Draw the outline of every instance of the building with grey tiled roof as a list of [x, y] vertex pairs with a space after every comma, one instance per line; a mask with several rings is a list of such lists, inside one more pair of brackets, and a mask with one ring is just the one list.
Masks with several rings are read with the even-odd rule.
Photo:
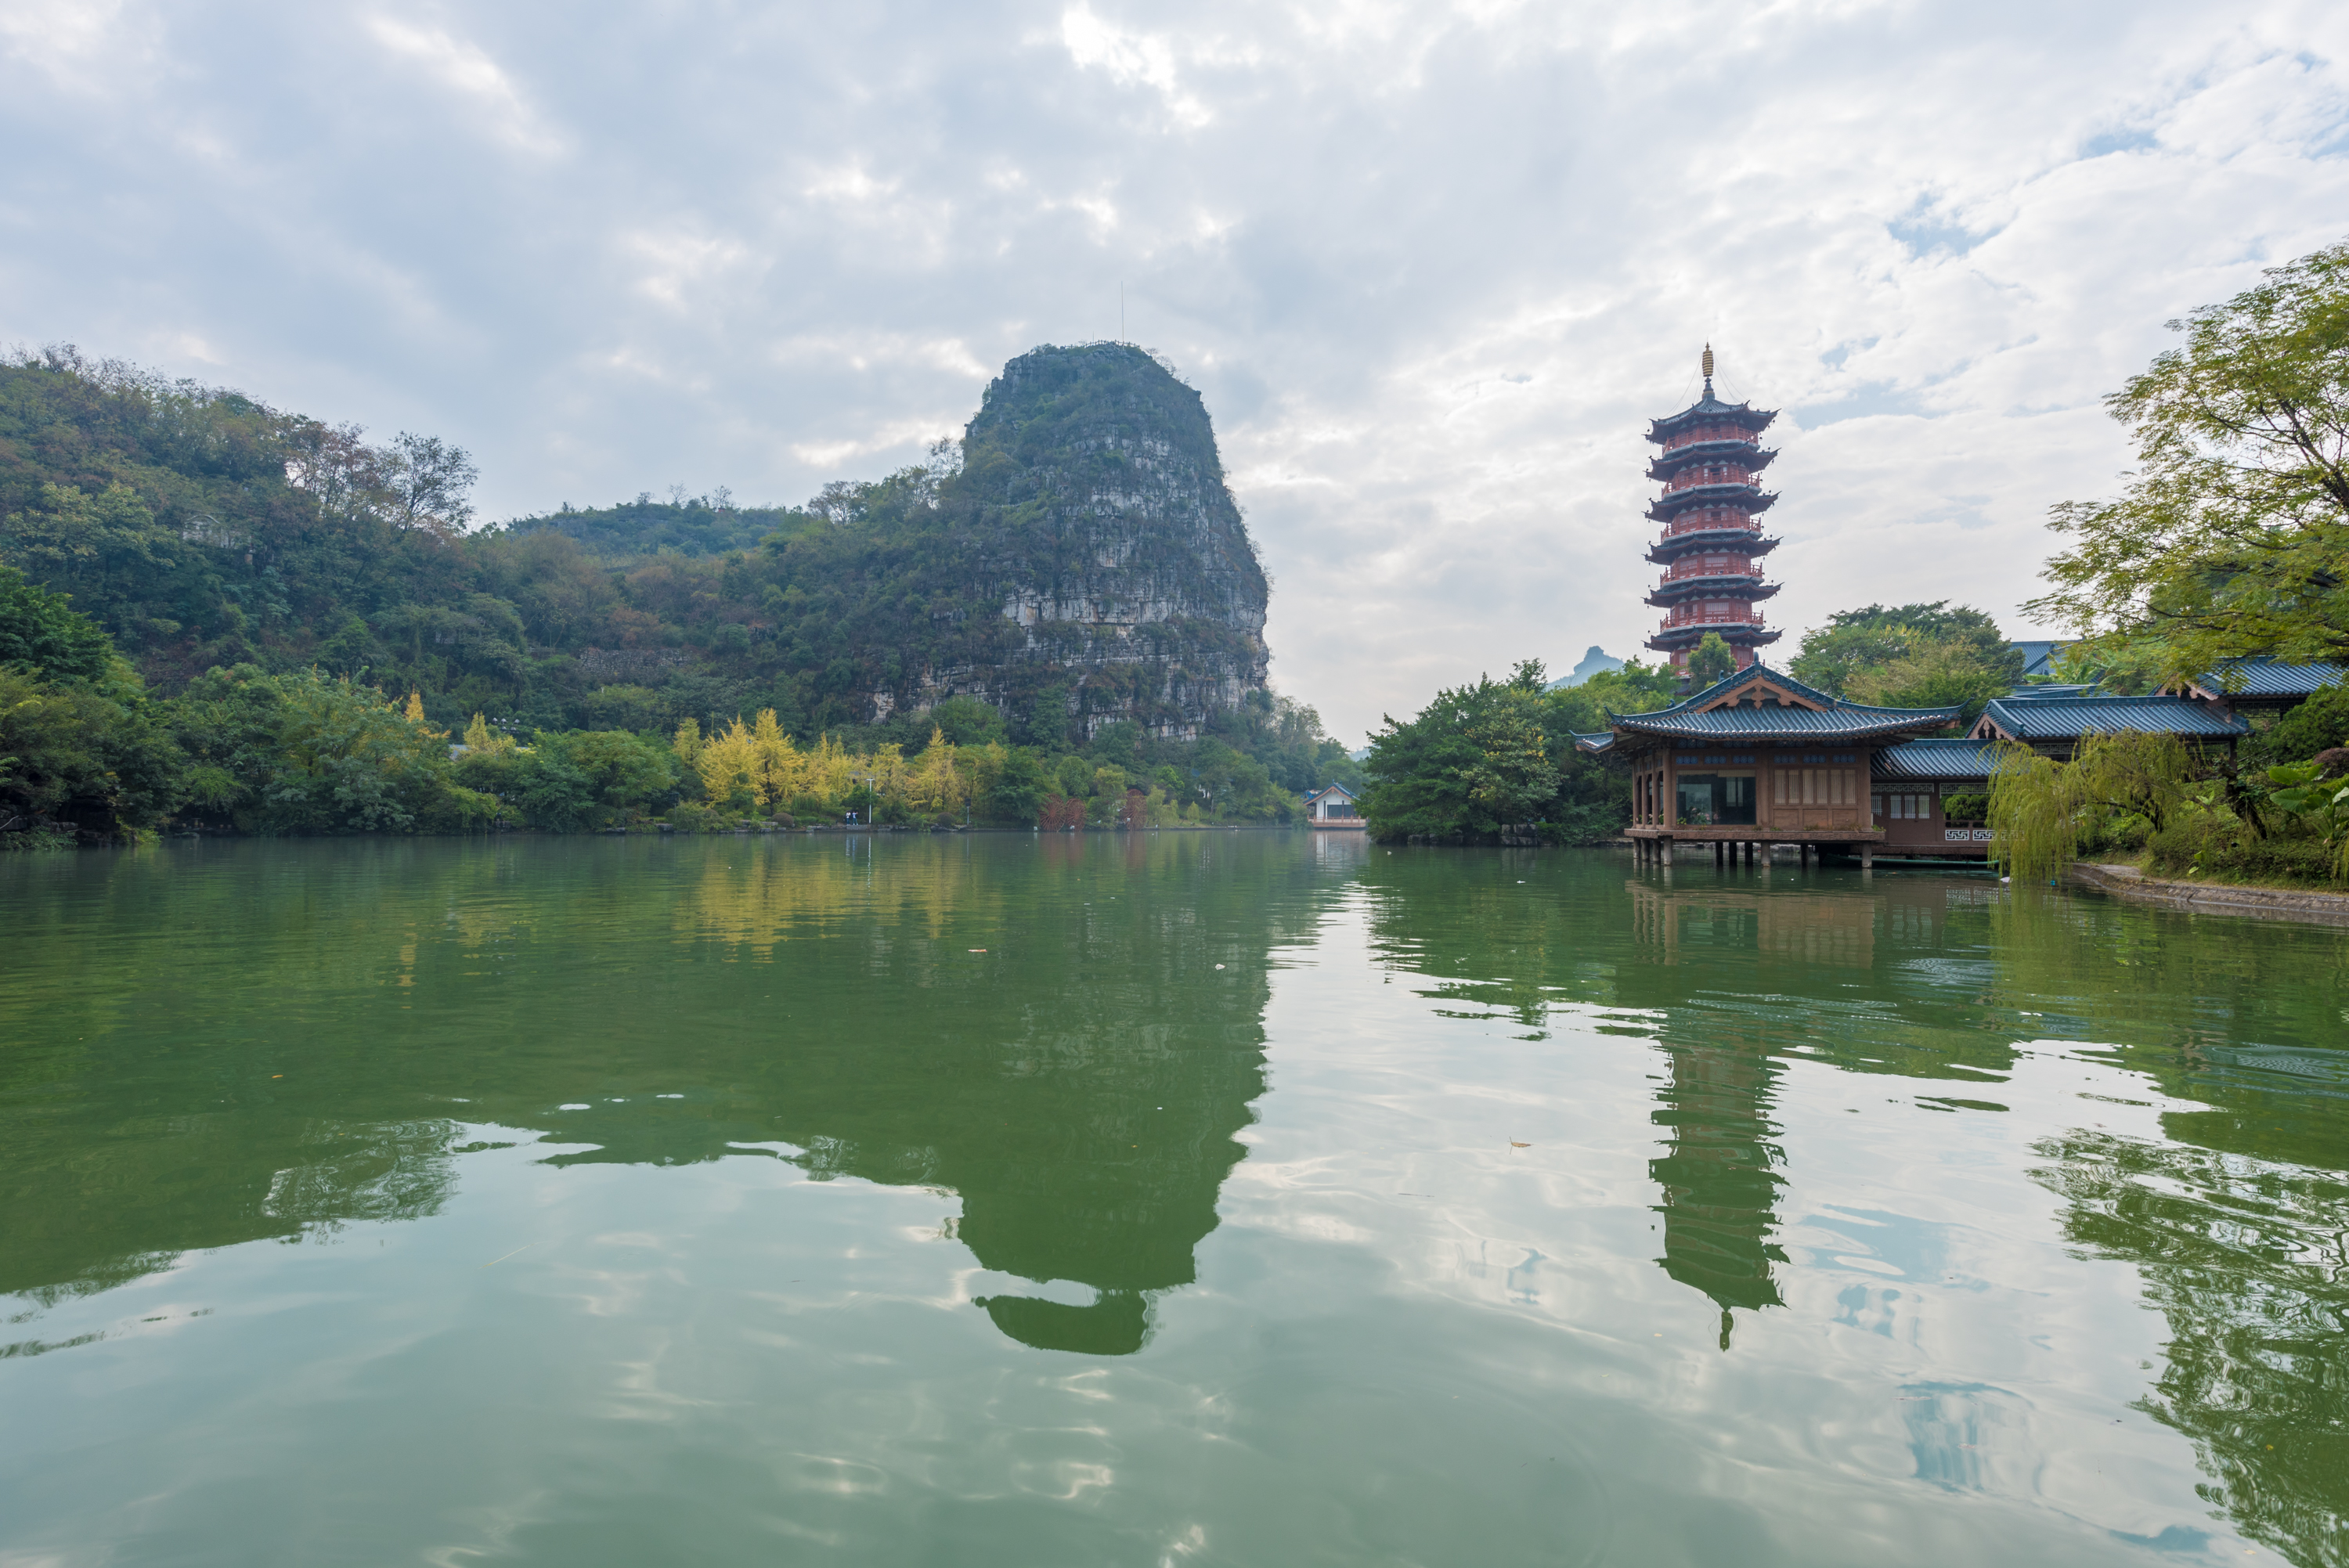
[[2034, 695], [2029, 687], [1991, 702], [1971, 733], [1975, 739], [2011, 741], [2027, 745], [2045, 755], [2068, 759], [2085, 734], [2169, 733], [2198, 744], [2231, 746], [2251, 729], [2246, 720], [2209, 701], [2180, 696]]
[[1716, 858], [1726, 860], [1775, 843], [1798, 843], [1807, 853], [1830, 849], [1857, 852], [1865, 866], [1885, 836], [1871, 808], [1875, 758], [1882, 751], [1958, 722], [1961, 707], [1912, 710], [1851, 703], [1756, 663], [1663, 710], [1609, 715], [1609, 732], [1576, 738], [1584, 750], [1622, 757], [1634, 779], [1633, 820], [1627, 831], [1645, 857], [1669, 857], [1674, 844], [1691, 840], [1713, 845]]

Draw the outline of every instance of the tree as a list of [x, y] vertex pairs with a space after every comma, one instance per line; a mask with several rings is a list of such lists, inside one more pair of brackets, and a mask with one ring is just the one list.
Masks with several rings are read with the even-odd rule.
[[1993, 854], [2021, 881], [2044, 881], [2056, 875], [2076, 854], [2081, 831], [2095, 814], [2139, 815], [2156, 833], [2196, 803], [2192, 788], [2205, 771], [2198, 755], [2175, 735], [2127, 731], [2084, 736], [2073, 760], [2059, 763], [2019, 745], [2005, 746], [1992, 774], [1988, 816], [1993, 833]]
[[1383, 729], [1373, 737], [1362, 807], [1370, 831], [1381, 841], [1410, 837], [1485, 838], [1504, 828], [1537, 820], [1558, 791], [1560, 779], [1543, 731], [1545, 673], [1537, 661], [1526, 661], [1504, 683], [1483, 677], [1475, 685], [1441, 692], [1422, 713], [1406, 724], [1388, 717]]
[[2023, 655], [2010, 645], [1992, 617], [1979, 610], [1939, 601], [1890, 607], [1875, 604], [1830, 615], [1827, 625], [1807, 632], [1788, 672], [1807, 684], [1852, 701], [1893, 707], [1964, 707], [1961, 723], [1976, 718], [1987, 702], [2023, 683]]
[[1009, 751], [991, 783], [981, 797], [981, 810], [989, 820], [1004, 823], [1025, 823], [1037, 821], [1039, 812], [1052, 790], [1053, 783], [1032, 751], [1024, 748]]
[[244, 830], [272, 834], [326, 834], [414, 830], [454, 827], [494, 815], [497, 801], [457, 783], [445, 737], [400, 711], [378, 688], [307, 670], [274, 675], [245, 664], [200, 676], [168, 709], [171, 729], [206, 782], [206, 799]]
[[1004, 740], [1008, 726], [999, 708], [969, 696], [952, 696], [938, 702], [930, 711], [929, 717], [948, 741], [957, 746], [968, 747]]
[[70, 607], [70, 595], [50, 592], [26, 582], [21, 571], [0, 565], [0, 663], [40, 673], [54, 680], [90, 682], [103, 677], [115, 653], [103, 630]]
[[0, 847], [70, 842], [78, 833], [103, 836], [154, 825], [185, 796], [185, 758], [157, 721], [141, 681], [101, 630], [69, 606], [67, 596], [29, 584], [12, 569], [0, 567]]
[[500, 754], [513, 749], [515, 743], [511, 736], [490, 726], [481, 713], [475, 712], [464, 732], [463, 744], [472, 752], [483, 755]]
[[99, 838], [155, 824], [183, 797], [185, 760], [153, 720], [129, 666], [117, 663], [119, 681], [98, 685], [49, 681], [24, 667], [0, 664], [0, 849], [67, 844], [81, 833]]
[[2084, 652], [2131, 641], [2155, 645], [2167, 676], [2196, 676], [2235, 656], [2267, 655], [2301, 662], [2349, 659], [2349, 241], [2267, 272], [2260, 286], [2168, 325], [2185, 339], [2106, 401], [2114, 417], [2130, 430], [2139, 464], [2123, 495], [2106, 502], [2065, 502], [2053, 509], [2050, 526], [2070, 542], [2044, 571], [2052, 589], [2024, 609], [2077, 629], [2092, 645]]
[[466, 496], [479, 478], [478, 469], [465, 451], [440, 438], [402, 431], [380, 456], [381, 482], [398, 523], [448, 538], [463, 532], [473, 513]]
[[1717, 633], [1707, 632], [1689, 657], [1687, 667], [1692, 687], [1702, 690], [1733, 674], [1736, 667], [1734, 653]]
[[603, 826], [634, 816], [637, 810], [675, 792], [679, 765], [667, 749], [626, 731], [578, 731], [561, 734], [540, 733], [515, 771], [515, 796], [532, 826], [559, 831], [574, 831]]

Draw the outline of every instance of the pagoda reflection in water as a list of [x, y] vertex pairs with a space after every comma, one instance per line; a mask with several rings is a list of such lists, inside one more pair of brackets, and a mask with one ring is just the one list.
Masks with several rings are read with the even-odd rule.
[[[1652, 1120], [1670, 1133], [1667, 1150], [1649, 1168], [1659, 1187], [1664, 1252], [1660, 1263], [1669, 1276], [1706, 1295], [1721, 1310], [1720, 1346], [1731, 1347], [1734, 1312], [1785, 1305], [1773, 1270], [1789, 1260], [1774, 1238], [1782, 1222], [1777, 1209], [1786, 1157], [1773, 1114], [1774, 1091], [1784, 1069], [1775, 1052], [1781, 1044], [1744, 1008], [1691, 1006], [1684, 1002], [1664, 1012], [1668, 1022], [1657, 1040], [1670, 1060]], [[1685, 948], [1700, 948], [1706, 958], [1741, 950], [1774, 965], [1828, 965], [1865, 970], [1873, 964], [1878, 900], [1848, 893], [1769, 892], [1716, 886], [1677, 892], [1637, 879], [1629, 884], [1635, 934], [1653, 957], [1671, 966], [1682, 963]]]

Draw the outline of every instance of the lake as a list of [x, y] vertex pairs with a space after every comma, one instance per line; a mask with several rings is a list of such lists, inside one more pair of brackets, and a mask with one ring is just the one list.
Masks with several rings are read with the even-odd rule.
[[0, 1565], [157, 1564], [1568, 1564], [2349, 1563], [2349, 931], [2125, 906], [1956, 872], [1639, 866], [1619, 851], [1387, 850], [1340, 833], [1176, 833], [208, 843], [0, 861]]

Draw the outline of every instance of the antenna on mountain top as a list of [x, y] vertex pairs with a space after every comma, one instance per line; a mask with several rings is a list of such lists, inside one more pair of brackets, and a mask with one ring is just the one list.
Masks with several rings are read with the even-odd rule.
[[1126, 338], [1125, 312], [1123, 287], [1122, 281], [1119, 286], [1120, 301], [1120, 341], [1123, 342]]

